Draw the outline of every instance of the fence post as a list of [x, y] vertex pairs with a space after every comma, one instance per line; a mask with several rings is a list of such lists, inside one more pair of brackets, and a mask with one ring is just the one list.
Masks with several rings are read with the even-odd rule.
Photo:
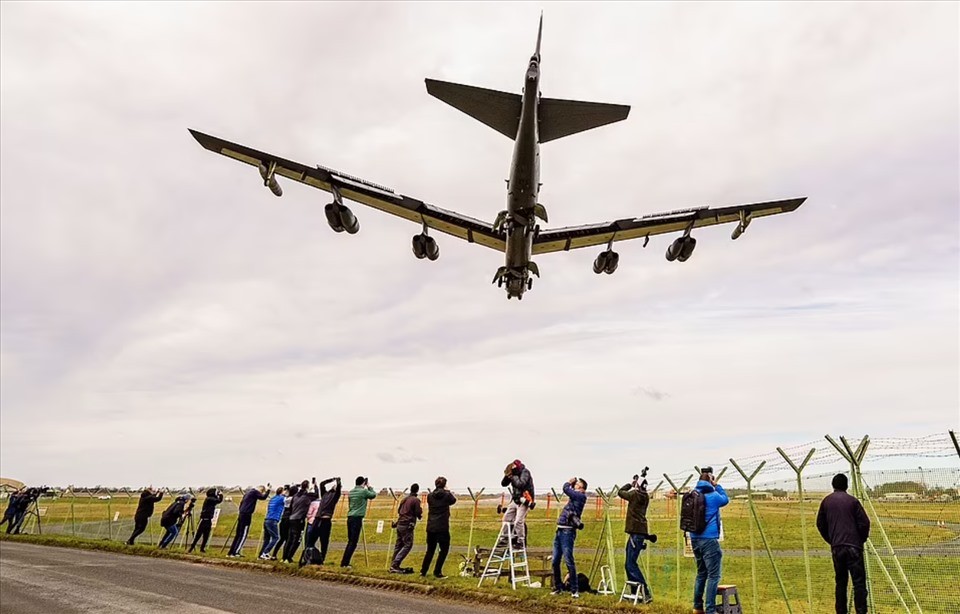
[[687, 485], [694, 476], [690, 474], [678, 489], [675, 484], [665, 472], [663, 476], [673, 489], [675, 494], [677, 503], [676, 507], [677, 517], [676, 521], [677, 533], [676, 565], [677, 583], [677, 589], [676, 598], [678, 602], [681, 599], [680, 594], [681, 575], [680, 570], [680, 562], [683, 540], [683, 533], [680, 528], [680, 491], [687, 486]]
[[[765, 465], [767, 461], [762, 461], [749, 477], [731, 457], [730, 461], [746, 482], [747, 488], [748, 505], [758, 530], [765, 549], [772, 566], [788, 612], [792, 614], [792, 608], [783, 582], [771, 550], [768, 543], [761, 523], [752, 500], [752, 481]], [[752, 528], [750, 532], [751, 556], [751, 564], [753, 579], [753, 592], [754, 610], [757, 611], [759, 599], [757, 587], [753, 533]]]
[[958, 443], [958, 439], [954, 431], [950, 429], [949, 434], [958, 455], [960, 457], [960, 443]]
[[812, 614], [813, 610], [812, 601], [812, 582], [808, 546], [808, 542], [804, 511], [804, 496], [802, 478], [802, 472], [812, 457], [817, 448], [812, 448], [798, 467], [780, 447], [775, 448], [795, 472], [797, 476], [797, 480], [800, 520], [801, 520], [801, 529], [807, 592], [807, 596], [809, 612]]
[[475, 493], [468, 487], [468, 493], [474, 504], [471, 516], [467, 552], [468, 561], [470, 560], [472, 547], [472, 537], [473, 539], [475, 521], [477, 516], [479, 499], [485, 489], [486, 488], [481, 488], [479, 491]]

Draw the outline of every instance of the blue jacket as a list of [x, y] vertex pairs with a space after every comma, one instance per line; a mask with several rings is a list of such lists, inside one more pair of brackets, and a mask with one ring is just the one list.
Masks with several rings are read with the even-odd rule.
[[278, 521], [280, 520], [284, 510], [284, 505], [285, 497], [282, 495], [276, 495], [269, 499], [265, 520], [274, 520]]
[[569, 483], [564, 483], [563, 488], [563, 492], [570, 498], [558, 517], [557, 526], [573, 527], [571, 516], [575, 515], [581, 519], [587, 497], [586, 493], [575, 490]]
[[718, 539], [720, 531], [720, 508], [729, 504], [729, 499], [722, 486], [718, 484], [715, 487], [707, 481], [701, 480], [697, 484], [696, 489], [703, 493], [705, 498], [706, 514], [707, 524], [705, 530], [701, 533], [689, 533], [690, 539]]

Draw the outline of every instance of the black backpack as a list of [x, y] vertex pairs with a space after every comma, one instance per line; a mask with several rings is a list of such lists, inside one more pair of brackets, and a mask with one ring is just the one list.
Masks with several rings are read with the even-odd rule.
[[299, 567], [302, 567], [306, 565], [320, 565], [322, 564], [319, 550], [314, 547], [308, 547], [303, 550], [299, 563]]
[[690, 491], [682, 495], [680, 511], [680, 528], [684, 531], [697, 534], [701, 533], [705, 530], [707, 525], [706, 512], [706, 503], [704, 494], [695, 488]]

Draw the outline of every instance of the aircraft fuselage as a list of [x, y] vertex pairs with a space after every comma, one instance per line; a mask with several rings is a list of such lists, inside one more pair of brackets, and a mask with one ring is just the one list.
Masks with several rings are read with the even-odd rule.
[[520, 298], [528, 287], [530, 276], [530, 259], [536, 224], [535, 212], [540, 184], [539, 151], [539, 120], [538, 113], [540, 72], [539, 67], [539, 54], [532, 57], [525, 73], [520, 120], [516, 137], [508, 182], [507, 215], [504, 225], [506, 237], [504, 280], [507, 285], [508, 297], [515, 296]]

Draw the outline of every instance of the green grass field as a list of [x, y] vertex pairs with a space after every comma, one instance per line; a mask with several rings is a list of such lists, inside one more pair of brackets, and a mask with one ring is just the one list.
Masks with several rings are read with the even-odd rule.
[[[882, 523], [923, 612], [953, 614], [960, 611], [960, 591], [955, 590], [960, 573], [960, 501], [933, 503], [895, 503], [876, 505]], [[795, 501], [765, 501], [756, 504], [758, 513], [793, 612], [831, 612], [833, 596], [833, 571], [829, 551], [813, 525], [819, 500], [804, 503], [812, 589], [812, 611], [808, 604], [799, 503]], [[774, 614], [788, 611], [772, 566], [746, 503], [738, 499], [723, 509], [724, 539], [723, 583], [737, 585], [746, 613]], [[107, 501], [88, 498], [41, 499], [43, 532], [122, 541], [129, 537], [136, 500], [121, 496]], [[695, 573], [694, 559], [681, 556], [677, 567], [676, 507], [673, 501], [652, 501], [648, 515], [651, 528], [661, 538], [645, 552], [641, 561], [658, 602], [668, 602], [688, 606]], [[394, 539], [389, 527], [394, 502], [389, 495], [382, 495], [371, 503], [365, 526], [366, 554], [362, 544], [353, 559], [356, 572], [378, 574], [386, 572], [388, 549]], [[534, 570], [552, 545], [557, 506], [540, 501], [528, 517], [528, 538]], [[602, 513], [591, 498], [584, 516], [585, 528], [577, 537], [577, 570], [590, 574], [604, 525]], [[448, 575], [455, 575], [469, 540], [473, 502], [464, 495], [452, 509], [451, 528], [453, 550], [444, 569]], [[490, 548], [501, 525], [495, 508], [500, 499], [485, 499], [477, 506], [471, 545]], [[876, 561], [870, 567], [876, 613], [905, 611]], [[238, 495], [225, 502], [208, 556], [219, 556], [219, 544], [230, 535], [236, 518]], [[624, 533], [619, 500], [610, 509], [617, 581], [622, 583]], [[338, 564], [342, 543], [346, 541], [345, 500], [335, 517], [329, 563]], [[247, 545], [247, 557], [252, 559], [259, 544], [265, 502], [260, 504]], [[155, 544], [163, 532], [157, 521], [167, 502], [164, 498], [140, 544]], [[886, 566], [912, 612], [914, 603], [890, 556], [883, 556]], [[422, 526], [417, 532], [415, 548], [404, 565], [419, 567], [424, 539]], [[886, 552], [875, 520], [872, 540], [881, 553]], [[448, 582], [466, 587], [477, 585], [471, 578], [451, 578]], [[384, 520], [384, 532], [376, 533], [378, 520]], [[614, 597], [594, 597], [604, 602], [614, 602]], [[753, 564], [756, 569], [756, 593], [753, 589]], [[594, 587], [599, 579], [598, 574], [591, 579]], [[749, 545], [753, 530], [754, 549]], [[504, 590], [502, 581], [496, 590]]]

